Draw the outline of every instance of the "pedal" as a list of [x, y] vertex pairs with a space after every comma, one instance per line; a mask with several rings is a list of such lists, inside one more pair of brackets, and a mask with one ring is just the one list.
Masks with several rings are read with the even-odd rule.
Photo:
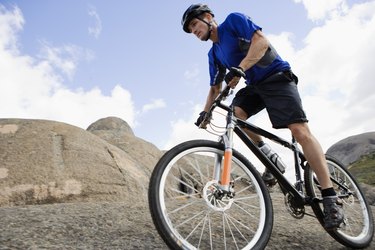
[[262, 179], [264, 182], [268, 187], [272, 187], [276, 185], [277, 181], [276, 179], [270, 172], [266, 171], [265, 171], [262, 176]]
[[271, 188], [275, 186], [277, 184], [277, 180], [274, 178], [275, 179], [265, 180], [263, 178], [263, 180], [267, 187]]

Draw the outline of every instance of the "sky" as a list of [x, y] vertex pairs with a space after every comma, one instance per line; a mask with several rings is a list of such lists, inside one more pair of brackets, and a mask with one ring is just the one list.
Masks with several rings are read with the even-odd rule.
[[[52, 1], [47, 0], [0, 0], [0, 118], [46, 119], [63, 122], [86, 129], [90, 124], [104, 117], [115, 116], [125, 120], [132, 128], [136, 136], [152, 143], [161, 149], [167, 149], [185, 140], [197, 138], [216, 138], [203, 130], [199, 130], [194, 123], [203, 107], [209, 88], [209, 80], [207, 56], [211, 43], [198, 40], [195, 36], [183, 32], [181, 25], [182, 13], [194, 2], [170, 0], [161, 1], [81, 0]], [[283, 59], [287, 60], [300, 80], [298, 86], [311, 129], [326, 151], [334, 143], [349, 136], [375, 130], [375, 73], [375, 1], [357, 0], [288, 0], [238, 1], [213, 0], [203, 2], [210, 6], [218, 23], [222, 23], [230, 12], [241, 12], [247, 14], [258, 24]], [[249, 119], [254, 123], [288, 139], [290, 135], [289, 130], [273, 130], [265, 111]]]

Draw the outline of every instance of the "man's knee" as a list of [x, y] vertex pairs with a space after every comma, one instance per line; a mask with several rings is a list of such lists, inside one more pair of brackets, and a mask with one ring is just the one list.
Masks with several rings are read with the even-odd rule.
[[299, 143], [302, 144], [305, 142], [309, 141], [312, 137], [312, 135], [308, 126], [307, 123], [296, 123], [288, 126], [292, 133], [292, 134]]
[[248, 115], [243, 109], [237, 106], [234, 107], [235, 116], [240, 119], [245, 120], [247, 120], [249, 116]]

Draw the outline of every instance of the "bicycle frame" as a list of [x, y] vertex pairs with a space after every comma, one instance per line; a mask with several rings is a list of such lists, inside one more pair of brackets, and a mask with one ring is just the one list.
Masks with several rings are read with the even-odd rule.
[[[297, 205], [302, 206], [311, 202], [310, 197], [306, 197], [303, 192], [303, 181], [301, 175], [301, 168], [303, 169], [306, 162], [304, 155], [300, 151], [293, 136], [292, 139], [292, 143], [285, 140], [246, 121], [236, 118], [232, 106], [227, 106], [219, 101], [215, 104], [228, 112], [226, 133], [222, 136], [222, 140], [225, 146], [224, 161], [220, 183], [224, 190], [229, 191], [230, 165], [233, 146], [233, 132], [237, 135], [253, 153], [276, 178], [284, 194], [289, 194], [294, 198]], [[295, 168], [296, 184], [295, 186], [290, 183], [279, 170], [258, 147], [254, 143], [244, 130], [246, 129], [271, 140], [293, 151], [294, 156]], [[216, 171], [214, 175], [218, 180], [218, 171]]]
[[[206, 129], [211, 120], [214, 109], [219, 107], [226, 112], [226, 126], [224, 131], [214, 129], [222, 127], [212, 123], [213, 134], [219, 135], [219, 142], [208, 140], [192, 140], [184, 142], [167, 151], [158, 162], [153, 171], [148, 189], [150, 209], [153, 221], [160, 235], [171, 249], [213, 248], [264, 249], [271, 237], [274, 218], [274, 207], [272, 207], [272, 197], [257, 170], [242, 154], [234, 150], [233, 139], [237, 135], [250, 150], [275, 177], [284, 195], [284, 200], [287, 211], [296, 219], [302, 219], [305, 215], [316, 217], [323, 226], [325, 226], [325, 214], [322, 196], [319, 192], [320, 186], [316, 175], [307, 162], [294, 137], [289, 141], [283, 139], [235, 116], [234, 107], [222, 102], [230, 92], [228, 87], [219, 94], [202, 120], [198, 127]], [[327, 232], [340, 243], [348, 247], [361, 248], [369, 246], [372, 240], [374, 232], [373, 218], [371, 208], [356, 181], [344, 165], [330, 156], [325, 156], [333, 187], [345, 208], [345, 219], [337, 229], [326, 228]], [[293, 152], [296, 182], [288, 180], [279, 169], [248, 135], [249, 131], [269, 139]], [[311, 206], [312, 214], [307, 213], [304, 206]]]

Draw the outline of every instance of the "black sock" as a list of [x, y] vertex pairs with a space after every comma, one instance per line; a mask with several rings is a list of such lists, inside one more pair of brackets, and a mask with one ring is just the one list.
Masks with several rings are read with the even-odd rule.
[[322, 197], [337, 196], [337, 195], [334, 189], [332, 188], [326, 188], [328, 189], [324, 189], [321, 191]]

